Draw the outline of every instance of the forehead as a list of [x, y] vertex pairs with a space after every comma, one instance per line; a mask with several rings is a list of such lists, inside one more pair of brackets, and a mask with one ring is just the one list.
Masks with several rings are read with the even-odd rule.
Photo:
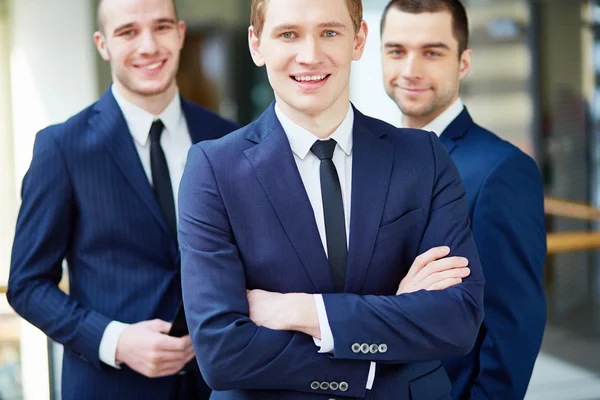
[[352, 22], [347, 5], [346, 0], [267, 0], [264, 15], [264, 29], [271, 29], [281, 24], [290, 25], [299, 25], [305, 27], [315, 26], [325, 22], [337, 21], [343, 23], [349, 27]]
[[175, 11], [172, 0], [103, 0], [100, 11], [104, 25], [108, 28], [131, 23], [141, 23], [150, 22], [157, 19], [168, 18], [175, 19]]
[[394, 42], [406, 45], [413, 45], [417, 46], [422, 44], [435, 42], [440, 43], [444, 43], [451, 47], [457, 47], [458, 43], [453, 33], [452, 24], [452, 15], [447, 11], [443, 11], [431, 13], [426, 12], [417, 14], [403, 12], [396, 9], [390, 9], [386, 19], [382, 37], [382, 42]]

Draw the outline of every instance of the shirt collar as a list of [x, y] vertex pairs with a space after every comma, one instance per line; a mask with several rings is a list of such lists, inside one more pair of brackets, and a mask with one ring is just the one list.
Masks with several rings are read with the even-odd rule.
[[155, 120], [160, 119], [163, 123], [165, 127], [163, 134], [176, 135], [182, 118], [183, 117], [180, 98], [178, 88], [174, 97], [164, 110], [158, 115], [153, 114], [132, 103], [119, 93], [113, 84], [111, 88], [114, 97], [123, 113], [129, 129], [132, 136], [137, 143], [143, 146], [147, 143], [151, 125]]
[[457, 98], [454, 103], [436, 118], [424, 127], [421, 129], [428, 131], [432, 131], [439, 137], [464, 109], [464, 105], [461, 99]]
[[[281, 110], [276, 102], [275, 109], [276, 115], [281, 124], [290, 144], [292, 150], [302, 161], [306, 157], [315, 141], [320, 140], [317, 136], [299, 125], [286, 116]], [[327, 139], [334, 139], [345, 154], [349, 156], [352, 152], [352, 132], [354, 120], [354, 112], [349, 103], [348, 111], [344, 119], [338, 127]]]

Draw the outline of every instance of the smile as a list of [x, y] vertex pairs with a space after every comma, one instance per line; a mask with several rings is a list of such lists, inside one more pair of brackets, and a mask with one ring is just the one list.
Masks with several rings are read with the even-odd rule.
[[293, 76], [293, 80], [294, 79], [299, 82], [316, 82], [321, 81], [327, 78], [330, 75], [325, 74], [324, 75], [304, 76]]
[[152, 63], [153, 64], [137, 65], [134, 67], [151, 72], [160, 69], [165, 63], [166, 65], [166, 60], [163, 60]]

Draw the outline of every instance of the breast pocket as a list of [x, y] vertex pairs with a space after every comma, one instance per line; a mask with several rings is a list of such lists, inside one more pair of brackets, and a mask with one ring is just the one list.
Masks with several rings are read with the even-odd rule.
[[409, 211], [392, 222], [380, 227], [378, 232], [377, 243], [380, 244], [403, 235], [414, 233], [412, 230], [417, 225], [425, 221], [424, 209], [420, 208]]

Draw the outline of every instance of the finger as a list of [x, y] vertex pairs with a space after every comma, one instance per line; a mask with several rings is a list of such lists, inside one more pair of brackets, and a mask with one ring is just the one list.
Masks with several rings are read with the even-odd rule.
[[466, 268], [460, 268], [448, 270], [433, 274], [428, 277], [421, 282], [421, 288], [427, 289], [435, 283], [443, 281], [447, 279], [458, 278], [462, 279], [467, 277], [470, 273], [470, 269], [465, 267]]
[[189, 340], [184, 339], [187, 337], [178, 338], [162, 334], [156, 338], [153, 348], [158, 351], [185, 352], [189, 347]]
[[183, 351], [189, 351], [190, 349], [193, 353], [193, 346], [191, 338], [189, 334], [182, 337], [181, 338], [183, 342], [184, 340], [185, 346], [185, 350]]
[[148, 321], [147, 327], [154, 332], [164, 333], [168, 333], [170, 329], [172, 324], [163, 320], [157, 319], [153, 319], [155, 320]]
[[421, 269], [415, 276], [417, 282], [424, 281], [427, 277], [440, 272], [457, 268], [462, 268], [466, 267], [469, 263], [467, 258], [462, 257], [449, 257], [431, 262]]
[[426, 289], [427, 291], [444, 290], [448, 288], [459, 284], [463, 282], [461, 278], [449, 278], [442, 281], [437, 282]]
[[409, 274], [415, 274], [428, 264], [446, 256], [450, 253], [450, 248], [446, 246], [441, 246], [432, 248], [427, 251], [416, 257], [409, 271]]
[[189, 360], [186, 361], [182, 360], [178, 360], [174, 361], [168, 362], [162, 364], [159, 369], [158, 372], [158, 376], [162, 377], [167, 376], [173, 375], [177, 373], [183, 369]]

